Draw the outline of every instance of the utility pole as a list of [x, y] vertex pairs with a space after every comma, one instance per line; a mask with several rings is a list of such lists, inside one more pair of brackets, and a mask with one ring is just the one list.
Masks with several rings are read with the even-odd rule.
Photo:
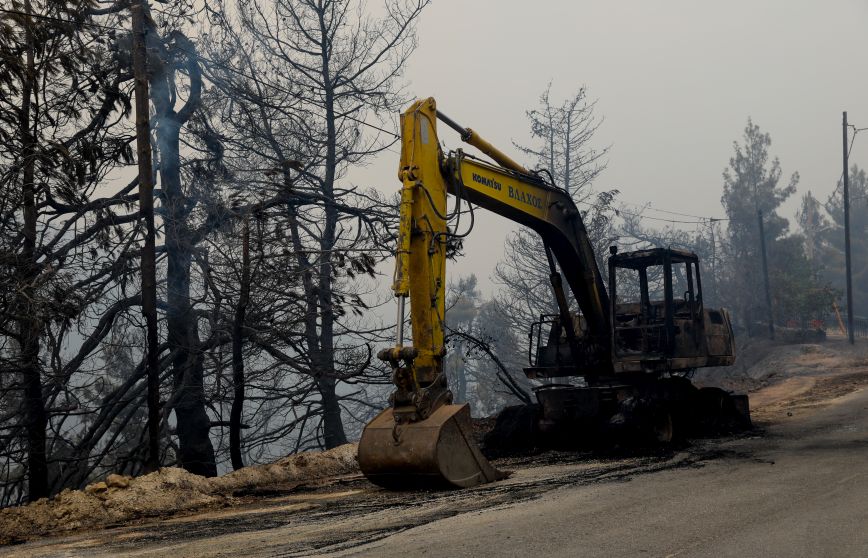
[[764, 231], [763, 214], [761, 209], [757, 209], [758, 221], [760, 238], [764, 285], [767, 313], [769, 339], [775, 339], [775, 334], [773, 318], [772, 301], [771, 297], [767, 258], [766, 241]]
[[849, 160], [848, 127], [847, 112], [843, 111], [842, 131], [843, 143], [843, 188], [845, 231], [845, 251], [846, 273], [847, 317], [848, 338], [850, 345], [854, 344], [854, 329], [853, 325], [854, 321], [853, 307], [851, 261], [850, 222], [849, 176]]
[[150, 137], [146, 34], [147, 0], [137, 0], [132, 3], [133, 69], [135, 81], [135, 111], [139, 181], [139, 194], [140, 216], [145, 221], [145, 236], [141, 260], [142, 312], [146, 322], [147, 347], [146, 352], [148, 424], [148, 451], [146, 467], [149, 472], [159, 469], [159, 436], [160, 418], [159, 397], [160, 380], [157, 313], [156, 304], [156, 264], [153, 192], [153, 176]]

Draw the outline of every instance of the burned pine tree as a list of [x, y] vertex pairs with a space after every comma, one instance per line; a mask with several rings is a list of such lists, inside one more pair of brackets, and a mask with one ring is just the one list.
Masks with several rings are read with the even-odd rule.
[[[199, 107], [202, 87], [202, 75], [194, 43], [178, 30], [163, 39], [152, 26], [148, 34], [149, 46], [154, 54], [150, 57], [150, 91], [155, 113], [153, 120], [158, 159], [160, 198], [167, 260], [166, 277], [166, 323], [169, 346], [175, 353], [172, 364], [174, 389], [170, 405], [177, 419], [178, 457], [180, 464], [192, 473], [214, 477], [217, 473], [214, 451], [210, 436], [210, 419], [206, 411], [199, 323], [191, 299], [191, 283], [193, 252], [200, 238], [191, 217], [198, 204], [195, 193], [182, 181], [180, 142], [181, 130]], [[182, 90], [187, 94], [184, 100], [181, 95]]]
[[[605, 254], [615, 235], [612, 221], [616, 191], [593, 192], [593, 181], [606, 169], [606, 158], [609, 148], [595, 149], [592, 138], [602, 122], [595, 113], [595, 101], [590, 100], [584, 87], [559, 104], [552, 99], [550, 84], [540, 97], [539, 106], [526, 112], [534, 144], [530, 146], [516, 144], [517, 148], [531, 159], [537, 170], [557, 187], [565, 189], [579, 206], [596, 254]], [[549, 278], [549, 267], [542, 241], [533, 231], [521, 228], [507, 236], [504, 257], [497, 264], [495, 279], [500, 288], [495, 298], [501, 312], [510, 319], [511, 326], [517, 331], [530, 331], [531, 324], [539, 318], [540, 313], [553, 314], [557, 312]], [[607, 266], [599, 265], [604, 274]]]
[[376, 249], [383, 232], [382, 223], [390, 218], [387, 204], [374, 194], [341, 186], [340, 180], [351, 165], [361, 164], [396, 141], [390, 133], [363, 125], [370, 119], [382, 119], [395, 112], [405, 98], [396, 90], [401, 69], [415, 46], [414, 23], [427, 1], [389, 3], [389, 12], [383, 19], [370, 19], [357, 13], [355, 1], [300, 2], [280, 1], [269, 7], [245, 3], [221, 7], [212, 12], [213, 35], [220, 37], [208, 59], [222, 61], [208, 66], [208, 77], [229, 96], [220, 115], [227, 143], [235, 145], [235, 175], [258, 193], [281, 192], [288, 198], [282, 212], [272, 211], [269, 218], [279, 220], [272, 226], [282, 226], [289, 241], [300, 288], [298, 334], [289, 345], [276, 334], [269, 338], [280, 343], [270, 344], [262, 334], [254, 341], [275, 358], [296, 364], [301, 361], [319, 399], [317, 437], [326, 448], [346, 443], [338, 383], [365, 370], [371, 351], [363, 351], [359, 366], [345, 360], [353, 351], [345, 339], [354, 333], [347, 323], [345, 306], [363, 306], [354, 276], [372, 273], [375, 259], [368, 250]]
[[[71, 444], [65, 435], [76, 430], [89, 402], [86, 390], [90, 375], [88, 360], [95, 354], [114, 320], [139, 302], [115, 288], [130, 271], [129, 258], [137, 214], [129, 209], [135, 182], [107, 195], [99, 185], [112, 171], [129, 163], [133, 157], [119, 122], [129, 109], [129, 98], [122, 85], [130, 79], [110, 53], [107, 39], [93, 24], [97, 12], [81, 2], [25, 2], [15, 5], [19, 10], [3, 14], [0, 48], [5, 55], [0, 70], [0, 194], [0, 262], [3, 297], [0, 318], [2, 329], [0, 388], [4, 412], [0, 418], [0, 458], [3, 466], [1, 504], [13, 503], [25, 496], [31, 500], [51, 494], [63, 469], [75, 468], [76, 463], [64, 463]], [[105, 22], [115, 17], [110, 9], [101, 13]]]
[[485, 300], [477, 288], [476, 275], [470, 275], [448, 285], [445, 322], [447, 347], [449, 351], [444, 359], [444, 370], [448, 376], [456, 401], [471, 403], [476, 416], [492, 416], [509, 404], [530, 404], [530, 383], [522, 371], [527, 357], [523, 352], [522, 341], [507, 327], [508, 319], [500, 314], [497, 305], [491, 300]]

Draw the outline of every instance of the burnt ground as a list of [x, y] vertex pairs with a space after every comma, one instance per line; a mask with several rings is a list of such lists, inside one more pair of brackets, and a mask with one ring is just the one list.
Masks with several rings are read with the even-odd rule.
[[[531, 500], [562, 487], [627, 481], [638, 475], [687, 467], [701, 467], [705, 461], [732, 456], [716, 447], [716, 441], [700, 441], [683, 450], [601, 458], [595, 454], [551, 451], [522, 457], [494, 460], [495, 467], [513, 472], [508, 480], [461, 491], [390, 492], [373, 486], [360, 475], [345, 476], [304, 485], [274, 486], [244, 495], [230, 508], [214, 509], [161, 521], [144, 520], [94, 533], [82, 533], [58, 540], [7, 548], [10, 556], [96, 555], [160, 555], [169, 547], [192, 545], [188, 548], [173, 548], [172, 556], [195, 556], [204, 553], [199, 543], [215, 544], [207, 553], [215, 556], [235, 554], [235, 549], [223, 554], [218, 544], [221, 536], [256, 539], [286, 531], [287, 537], [276, 537], [280, 556], [302, 556], [351, 548], [421, 525], [460, 514], [476, 512]], [[260, 555], [276, 555], [267, 550]]]
[[765, 463], [761, 449], [779, 442], [778, 426], [806, 417], [844, 395], [868, 387], [868, 361], [862, 354], [832, 345], [803, 346], [771, 352], [749, 371], [748, 380], [766, 385], [750, 395], [756, 427], [748, 433], [717, 439], [693, 440], [682, 447], [667, 451], [621, 452], [542, 452], [492, 461], [497, 468], [513, 472], [505, 481], [459, 491], [390, 492], [377, 488], [356, 473], [313, 480], [242, 488], [221, 504], [165, 519], [143, 518], [102, 529], [81, 531], [64, 537], [36, 540], [0, 549], [1, 556], [91, 556], [95, 555], [176, 556], [303, 556], [351, 550], [424, 525], [467, 514], [470, 518], [546, 498], [563, 490], [627, 482], [656, 473], [703, 469], [716, 463]]

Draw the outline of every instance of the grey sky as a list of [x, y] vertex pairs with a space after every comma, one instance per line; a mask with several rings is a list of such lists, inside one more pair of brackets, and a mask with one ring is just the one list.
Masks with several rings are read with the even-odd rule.
[[[721, 174], [732, 152], [732, 141], [740, 138], [748, 116], [773, 137], [772, 152], [780, 158], [785, 179], [796, 170], [802, 175], [798, 193], [786, 207], [785, 216], [792, 218], [800, 195], [810, 189], [822, 200], [831, 192], [841, 171], [841, 110], [848, 110], [853, 124], [868, 127], [868, 75], [861, 63], [868, 48], [868, 3], [861, 1], [598, 1], [436, 0], [419, 22], [419, 47], [406, 70], [410, 93], [419, 97], [435, 96], [442, 111], [512, 153], [510, 140], [527, 141], [526, 109], [533, 107], [549, 80], [558, 100], [585, 84], [605, 120], [598, 133], [597, 146], [612, 145], [608, 168], [594, 186], [598, 189], [619, 189], [623, 202], [720, 217]], [[477, 219], [476, 230], [466, 244], [467, 257], [453, 265], [450, 274], [476, 272], [485, 291], [511, 224], [489, 214]], [[351, 179], [397, 189], [397, 154], [386, 152], [374, 165], [351, 175]], [[860, 164], [868, 158], [867, 131], [854, 144], [853, 161]], [[451, 132], [440, 132], [448, 146], [460, 146], [460, 140]]]

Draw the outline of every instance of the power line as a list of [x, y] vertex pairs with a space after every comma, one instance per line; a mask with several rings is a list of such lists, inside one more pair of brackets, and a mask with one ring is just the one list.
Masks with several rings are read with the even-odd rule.
[[714, 217], [680, 212], [656, 208], [651, 206], [650, 202], [646, 205], [642, 205], [628, 202], [627, 205], [631, 205], [634, 207], [640, 208], [643, 210], [649, 210], [661, 213], [686, 217], [702, 220], [698, 222], [715, 221], [726, 221], [731, 220], [728, 218]]
[[[640, 219], [644, 219], [651, 220], [673, 224], [706, 224], [721, 221], [728, 221], [731, 219], [725, 218], [709, 217], [673, 212], [666, 212], [674, 214], [695, 217], [699, 220], [686, 220], [670, 219], [659, 217], [648, 216], [640, 213], [631, 212], [621, 208], [610, 208], [601, 206], [585, 201], [580, 201], [577, 203], [596, 209], [600, 211], [608, 209], [612, 209], [616, 215], [626, 215], [636, 217]], [[642, 207], [635, 204], [629, 204], [638, 207]], [[658, 210], [665, 212], [664, 210]]]
[[621, 213], [636, 217], [640, 219], [645, 219], [674, 224], [704, 224], [719, 221], [730, 220], [728, 219], [723, 219], [708, 217], [697, 220], [684, 220], [670, 219], [643, 215], [639, 213], [634, 213], [626, 211], [622, 209], [615, 210], [617, 214]]
[[[846, 127], [853, 129], [853, 135], [850, 141], [849, 146], [847, 150], [847, 159], [849, 160], [855, 141], [857, 134], [862, 131], [868, 130], [868, 128], [858, 128], [854, 125], [851, 124]], [[835, 188], [832, 195], [836, 194], [843, 184], [844, 174], [846, 171], [842, 170], [842, 172], [839, 176], [837, 180]]]
[[[644, 210], [649, 210], [661, 213], [699, 219], [698, 221], [689, 221], [673, 219], [667, 219], [659, 217], [646, 216], [639, 213], [633, 213], [622, 209], [615, 212], [646, 219], [676, 224], [701, 224], [709, 222], [731, 221], [729, 218], [712, 217], [655, 208], [650, 205], [643, 205], [632, 203], [625, 204]], [[851, 153], [858, 133], [864, 131], [868, 131], [868, 127], [858, 128], [851, 124], [847, 126], [854, 131], [848, 149], [848, 160]], [[838, 179], [836, 187], [833, 193], [837, 193], [842, 184], [844, 173], [843, 170]], [[580, 202], [595, 208], [599, 210], [604, 209], [588, 202]], [[854, 199], [864, 199], [868, 196], [858, 196]]]

